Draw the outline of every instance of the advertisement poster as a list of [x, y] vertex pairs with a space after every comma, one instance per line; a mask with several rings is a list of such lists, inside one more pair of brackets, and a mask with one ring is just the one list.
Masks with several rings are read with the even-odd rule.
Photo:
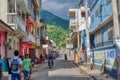
[[94, 64], [98, 65], [102, 65], [103, 59], [105, 59], [105, 57], [104, 52], [95, 52], [94, 55]]
[[106, 60], [106, 67], [110, 68], [111, 69], [116, 69], [117, 68], [116, 59], [116, 53], [114, 49], [112, 50], [110, 50], [105, 52]]

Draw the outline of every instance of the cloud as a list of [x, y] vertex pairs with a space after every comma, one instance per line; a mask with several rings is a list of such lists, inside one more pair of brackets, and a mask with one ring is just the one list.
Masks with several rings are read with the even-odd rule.
[[78, 1], [80, 0], [42, 0], [43, 5], [42, 3], [42, 9], [46, 10], [56, 15], [65, 19], [68, 19], [68, 9], [70, 8], [74, 8], [78, 7]]

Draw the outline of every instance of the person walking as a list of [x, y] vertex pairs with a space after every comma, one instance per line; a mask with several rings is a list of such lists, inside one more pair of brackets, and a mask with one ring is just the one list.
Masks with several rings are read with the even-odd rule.
[[65, 60], [67, 60], [67, 54], [64, 55]]
[[43, 57], [41, 53], [40, 58], [40, 63], [44, 62], [43, 61]]
[[48, 66], [51, 68], [54, 64], [54, 60], [53, 62], [54, 58], [52, 53], [49, 53], [48, 56]]
[[25, 54], [25, 58], [23, 60], [23, 68], [24, 78], [25, 80], [29, 80], [30, 78], [30, 74], [32, 70], [31, 64], [31, 60], [29, 59], [29, 55], [27, 54]]
[[23, 63], [21, 59], [20, 57], [19, 59], [19, 54], [18, 50], [15, 50], [14, 53], [15, 58], [14, 56], [10, 61], [11, 75], [11, 80], [21, 80], [22, 76], [22, 63]]

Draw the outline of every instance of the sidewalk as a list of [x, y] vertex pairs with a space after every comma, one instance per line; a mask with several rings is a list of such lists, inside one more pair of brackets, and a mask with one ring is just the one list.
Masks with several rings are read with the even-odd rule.
[[89, 76], [91, 79], [92, 80], [117, 80], [115, 79], [114, 79], [108, 75], [103, 73], [100, 72], [102, 71], [96, 70], [90, 70], [86, 65], [86, 67], [82, 65], [81, 66], [73, 61], [74, 64], [78, 67], [79, 67], [80, 72], [85, 75]]
[[3, 79], [1, 80], [11, 80], [11, 76], [7, 73], [9, 72], [3, 72]]

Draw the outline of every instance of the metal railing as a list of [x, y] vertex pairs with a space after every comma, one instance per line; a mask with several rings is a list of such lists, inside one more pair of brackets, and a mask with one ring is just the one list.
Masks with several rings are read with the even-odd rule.
[[16, 22], [22, 31], [23, 30], [25, 33], [26, 31], [26, 26], [22, 19], [20, 17], [16, 16]]
[[15, 20], [17, 13], [7, 13], [7, 23], [10, 25], [15, 25], [16, 21], [16, 18]]
[[7, 13], [7, 24], [10, 25], [13, 30], [17, 30], [17, 28], [16, 17], [17, 13]]
[[105, 46], [113, 45], [113, 40], [107, 40], [109, 41], [102, 42], [95, 44], [95, 48]]

